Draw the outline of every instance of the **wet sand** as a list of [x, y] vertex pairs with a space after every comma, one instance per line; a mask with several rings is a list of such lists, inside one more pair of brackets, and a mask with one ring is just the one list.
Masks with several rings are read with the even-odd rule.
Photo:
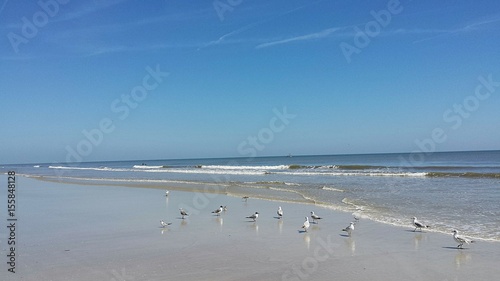
[[[362, 219], [356, 225], [352, 236], [348, 238], [342, 230], [352, 219], [353, 215], [310, 204], [291, 203], [250, 198], [246, 202], [239, 197], [172, 190], [166, 198], [163, 189], [137, 188], [52, 183], [28, 178], [18, 177], [16, 273], [8, 273], [6, 233], [2, 230], [0, 280], [316, 280], [496, 280], [500, 274], [500, 243], [480, 241], [459, 250], [451, 235], [428, 232], [414, 232], [409, 218], [407, 228], [396, 227]], [[312, 224], [307, 233], [299, 231], [304, 219], [312, 210], [324, 218], [317, 224]], [[210, 213], [221, 205], [227, 205], [229, 210], [218, 216]], [[183, 220], [177, 210], [182, 206], [192, 214]], [[277, 206], [282, 206], [285, 216], [281, 219], [276, 219]], [[256, 222], [245, 218], [256, 211], [261, 214]], [[160, 219], [173, 223], [168, 228], [160, 228]], [[0, 198], [5, 209], [6, 190], [1, 190]], [[1, 212], [2, 224], [6, 224], [5, 212]], [[2, 174], [0, 181], [7, 182]]]

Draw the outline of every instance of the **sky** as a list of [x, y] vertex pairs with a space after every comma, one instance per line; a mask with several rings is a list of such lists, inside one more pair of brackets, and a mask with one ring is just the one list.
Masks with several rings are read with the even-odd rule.
[[287, 0], [144, 1], [124, 0], [83, 1], [59, 0], [24, 1], [0, 0], [0, 163], [40, 163], [193, 158], [405, 152], [422, 152], [500, 149], [500, 36], [500, 3], [494, 0], [480, 1], [456, 0], [452, 1], [366, 0], [333, 1]]

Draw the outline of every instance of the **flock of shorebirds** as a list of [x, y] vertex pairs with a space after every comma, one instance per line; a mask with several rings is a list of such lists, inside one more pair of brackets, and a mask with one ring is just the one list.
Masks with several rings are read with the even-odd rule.
[[[311, 211], [310, 215], [312, 222], [309, 220], [309, 216], [306, 216], [304, 222], [301, 227], [301, 232], [307, 232], [311, 225], [311, 223], [318, 224], [318, 221], [323, 219], [313, 211]], [[468, 238], [459, 235], [457, 230], [452, 230], [453, 238], [458, 244], [457, 248], [462, 249], [464, 244], [470, 244], [476, 242]], [[354, 218], [354, 222], [350, 222], [348, 226], [342, 229], [342, 231], [347, 232], [348, 236], [351, 236], [354, 230], [356, 222], [360, 220], [359, 216], [353, 214]], [[418, 230], [422, 231], [422, 229], [430, 228], [430, 226], [425, 224], [418, 221], [416, 217], [412, 217], [413, 222], [412, 223], [415, 228], [414, 232]], [[219, 208], [211, 212], [212, 213], [218, 216], [227, 211], [227, 206], [222, 206], [222, 204]], [[255, 212], [255, 213], [245, 217], [245, 218], [252, 219], [255, 223], [259, 216], [259, 212]], [[277, 210], [277, 219], [282, 219], [284, 214], [283, 210], [280, 205]], [[180, 208], [179, 211], [182, 219], [190, 215], [182, 208]], [[160, 220], [160, 226], [164, 228], [172, 224], [171, 222], [165, 222], [162, 220]], [[249, 198], [248, 195], [241, 198], [246, 202]], [[166, 191], [165, 196], [169, 197], [169, 191]]]

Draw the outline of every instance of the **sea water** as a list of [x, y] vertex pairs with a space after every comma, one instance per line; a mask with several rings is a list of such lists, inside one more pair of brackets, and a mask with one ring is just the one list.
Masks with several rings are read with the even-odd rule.
[[370, 219], [391, 224], [411, 227], [411, 219], [414, 215], [422, 222], [431, 226], [431, 231], [450, 233], [454, 229], [476, 238], [500, 241], [500, 151], [481, 151], [477, 152], [444, 152], [409, 154], [378, 154], [294, 156], [241, 158], [121, 161], [107, 162], [67, 163], [8, 165], [0, 165], [0, 171], [14, 170], [19, 174], [42, 177], [49, 180], [68, 181], [91, 181], [103, 183], [165, 186], [166, 190], [172, 186], [200, 191], [200, 186], [215, 186], [228, 195], [240, 196], [244, 194], [265, 198], [308, 202], [343, 211], [354, 213], [362, 219]]

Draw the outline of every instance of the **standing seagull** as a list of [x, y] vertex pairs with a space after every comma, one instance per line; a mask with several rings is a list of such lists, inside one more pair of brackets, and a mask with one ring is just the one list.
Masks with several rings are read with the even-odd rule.
[[278, 218], [281, 219], [283, 215], [283, 211], [281, 207], [282, 206], [279, 206], [277, 212]]
[[179, 210], [182, 217], [183, 220], [185, 216], [189, 216], [189, 215], [184, 209], [180, 208]]
[[355, 224], [359, 221], [361, 216], [360, 215], [359, 213], [354, 213], [352, 214], [355, 221]]
[[169, 195], [169, 191], [167, 189], [165, 192], [165, 196], [168, 197]]
[[343, 229], [341, 230], [347, 232], [350, 237], [352, 233], [352, 232], [354, 229], [354, 222], [350, 222], [350, 225]]
[[453, 237], [456, 242], [460, 244], [456, 247], [459, 248], [463, 248], [463, 244], [465, 243], [466, 244], [474, 243], [476, 241], [473, 241], [465, 237], [461, 236], [458, 235], [458, 231], [457, 230], [453, 230]]
[[166, 223], [162, 220], [160, 220], [161, 227], [164, 228], [167, 226], [173, 224], [170, 222]]
[[241, 198], [246, 202], [247, 202], [247, 201], [249, 197], [250, 196], [245, 196]]
[[259, 213], [257, 212], [253, 213], [255, 214], [245, 217], [248, 218], [253, 219], [254, 223], [258, 217]]
[[311, 211], [311, 217], [313, 221], [313, 222], [317, 223], [316, 220], [318, 220], [322, 219], [322, 218], [315, 214], [314, 211]]
[[309, 218], [307, 217], [305, 217], [305, 221], [302, 226], [301, 228], [305, 229], [304, 230], [304, 232], [308, 232], [307, 231], [310, 226]]
[[416, 228], [420, 229], [421, 232], [422, 230], [422, 228], [428, 228], [431, 226], [425, 225], [423, 224], [418, 221], [416, 217], [411, 218], [413, 219], [413, 224], [415, 227], [414, 232], [418, 229]]
[[224, 207], [222, 206], [219, 207], [219, 208], [211, 212], [217, 215], [217, 216], [221, 216], [220, 215], [222, 212]]

